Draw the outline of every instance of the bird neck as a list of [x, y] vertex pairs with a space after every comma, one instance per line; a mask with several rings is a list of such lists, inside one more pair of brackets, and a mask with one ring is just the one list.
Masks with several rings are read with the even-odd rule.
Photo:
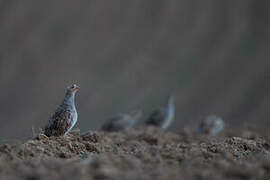
[[169, 102], [168, 106], [168, 110], [169, 114], [174, 114], [174, 110], [175, 106], [174, 108], [174, 102]]
[[66, 108], [66, 107], [70, 107], [75, 108], [74, 99], [75, 101], [75, 94], [71, 92], [67, 92], [61, 104], [61, 107]]

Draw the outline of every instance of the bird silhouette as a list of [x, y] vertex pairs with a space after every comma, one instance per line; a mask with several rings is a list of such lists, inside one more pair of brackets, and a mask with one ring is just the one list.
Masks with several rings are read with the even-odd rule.
[[143, 113], [141, 110], [137, 110], [129, 113], [122, 113], [115, 116], [109, 119], [102, 125], [100, 130], [104, 131], [113, 132], [126, 130], [133, 127], [137, 121], [139, 119], [140, 119]]
[[209, 115], [200, 122], [198, 129], [199, 133], [206, 134], [206, 135], [215, 136], [220, 133], [220, 132], [224, 130], [225, 123], [224, 122], [222, 118], [215, 115]]
[[169, 127], [173, 121], [175, 117], [175, 107], [174, 103], [175, 99], [173, 95], [170, 95], [167, 101], [167, 103], [166, 105], [155, 110], [149, 117], [146, 121], [146, 125], [150, 125], [160, 127], [165, 129]]

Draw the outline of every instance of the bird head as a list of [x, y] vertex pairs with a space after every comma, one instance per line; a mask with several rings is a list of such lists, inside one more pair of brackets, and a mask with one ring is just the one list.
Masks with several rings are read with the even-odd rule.
[[75, 93], [80, 89], [78, 88], [80, 87], [75, 84], [72, 85], [67, 88], [67, 91], [73, 94], [77, 94]]
[[175, 97], [173, 94], [170, 94], [168, 98], [168, 105], [174, 105]]

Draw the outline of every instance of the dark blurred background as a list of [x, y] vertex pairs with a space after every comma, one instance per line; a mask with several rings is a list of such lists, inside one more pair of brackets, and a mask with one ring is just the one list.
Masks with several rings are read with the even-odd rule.
[[173, 92], [176, 96], [176, 120], [170, 130], [178, 131], [188, 125], [195, 125], [203, 117], [210, 114], [222, 116], [229, 126], [241, 128], [246, 123], [266, 130], [269, 126], [270, 84], [269, 36], [270, 30], [270, 0], [243, 0], [237, 1], [231, 0], [223, 1], [209, 0], [205, 1], [193, 0], [103, 1], [25, 1], [3, 0], [0, 4], [0, 117], [1, 123], [0, 130], [0, 139], [32, 137], [31, 127], [37, 128], [43, 127], [62, 99], [67, 86], [73, 83], [78, 84], [81, 88], [77, 95], [76, 103], [79, 116], [77, 125], [82, 131], [95, 130], [108, 118], [118, 113], [140, 108], [145, 109], [145, 118], [154, 108], [165, 103], [168, 93]]

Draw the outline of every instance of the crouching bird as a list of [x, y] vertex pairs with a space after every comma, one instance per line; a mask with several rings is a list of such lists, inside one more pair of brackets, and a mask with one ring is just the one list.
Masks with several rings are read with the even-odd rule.
[[168, 128], [172, 123], [174, 119], [175, 115], [175, 107], [174, 103], [175, 99], [173, 95], [170, 95], [167, 101], [167, 103], [166, 105], [155, 110], [146, 121], [145, 124], [148, 125], [156, 126], [164, 129]]
[[59, 136], [66, 135], [73, 127], [76, 124], [78, 116], [77, 111], [75, 105], [75, 95], [79, 88], [75, 83], [67, 88], [65, 96], [62, 102], [53, 114], [49, 119], [47, 125], [45, 126], [44, 133], [47, 136]]
[[224, 130], [225, 124], [222, 118], [215, 115], [209, 115], [201, 121], [198, 128], [198, 132], [202, 134], [210, 135], [211, 136], [215, 136], [222, 132]]
[[109, 119], [101, 126], [100, 130], [102, 131], [113, 132], [126, 130], [133, 127], [136, 123], [138, 119], [140, 119], [143, 114], [144, 113], [140, 110], [136, 110], [129, 113], [122, 113], [115, 116]]

